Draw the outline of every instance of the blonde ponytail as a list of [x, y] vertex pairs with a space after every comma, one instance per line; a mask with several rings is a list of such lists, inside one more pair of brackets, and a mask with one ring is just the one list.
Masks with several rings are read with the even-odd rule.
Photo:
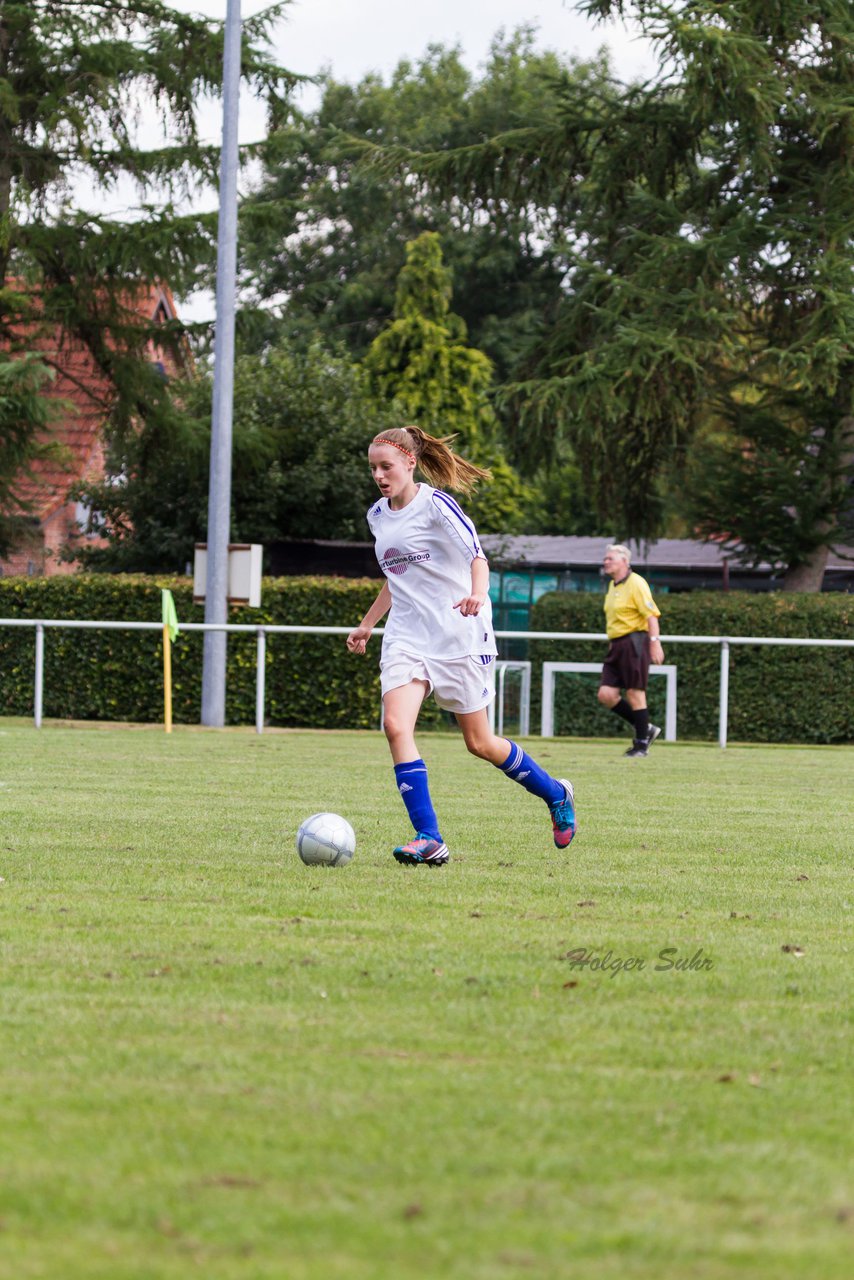
[[472, 493], [479, 481], [491, 479], [491, 472], [466, 460], [449, 447], [457, 436], [433, 437], [417, 426], [409, 426], [405, 428], [392, 428], [377, 434], [372, 443], [389, 443], [410, 455], [430, 484], [436, 487], [453, 489], [468, 495]]

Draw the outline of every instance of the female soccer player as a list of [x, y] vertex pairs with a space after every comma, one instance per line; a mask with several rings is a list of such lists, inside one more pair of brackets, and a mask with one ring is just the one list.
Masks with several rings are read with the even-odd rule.
[[547, 804], [552, 819], [554, 843], [559, 849], [568, 847], [577, 831], [572, 783], [552, 778], [518, 745], [491, 732], [486, 709], [494, 698], [496, 648], [488, 592], [489, 570], [473, 524], [450, 494], [415, 480], [416, 464], [428, 481], [468, 493], [489, 473], [457, 455], [448, 445], [453, 437], [435, 438], [415, 427], [388, 429], [374, 438], [369, 448], [369, 466], [383, 497], [368, 511], [368, 523], [376, 541], [376, 553], [386, 580], [373, 604], [345, 642], [352, 653], [363, 654], [374, 627], [390, 611], [383, 638], [381, 664], [384, 728], [391, 749], [396, 783], [414, 828], [414, 838], [394, 850], [394, 857], [403, 864], [442, 866], [449, 858], [429, 792], [427, 768], [416, 747], [414, 730], [423, 700], [432, 691], [439, 706], [455, 713], [469, 752], [490, 762]]

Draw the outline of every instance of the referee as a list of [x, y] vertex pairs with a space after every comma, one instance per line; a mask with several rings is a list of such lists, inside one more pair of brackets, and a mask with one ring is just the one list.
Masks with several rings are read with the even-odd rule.
[[650, 662], [661, 664], [664, 659], [660, 638], [659, 612], [646, 580], [631, 569], [631, 553], [625, 545], [617, 544], [607, 547], [603, 562], [603, 570], [611, 579], [605, 599], [606, 630], [610, 643], [603, 667], [598, 695], [599, 701], [632, 726], [634, 743], [624, 754], [631, 758], [645, 757], [661, 730], [650, 723], [646, 695]]

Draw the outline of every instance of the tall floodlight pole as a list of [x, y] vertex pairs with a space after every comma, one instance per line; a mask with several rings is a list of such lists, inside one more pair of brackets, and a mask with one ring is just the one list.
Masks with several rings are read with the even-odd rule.
[[[230, 520], [237, 230], [238, 127], [241, 51], [241, 0], [228, 0], [225, 27], [223, 83], [223, 128], [220, 172], [213, 399], [208, 516], [205, 623], [225, 623], [227, 619], [228, 556]], [[225, 632], [205, 632], [203, 655], [202, 725], [221, 728], [225, 721], [225, 682], [227, 638]]]

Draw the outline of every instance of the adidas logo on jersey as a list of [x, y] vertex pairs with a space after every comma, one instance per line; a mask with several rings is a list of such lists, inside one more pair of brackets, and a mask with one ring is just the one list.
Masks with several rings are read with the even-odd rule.
[[521, 781], [529, 776], [530, 772], [526, 770], [516, 775], [516, 780]]
[[411, 786], [405, 782], [401, 782], [398, 789], [401, 795], [405, 793], [413, 790], [412, 786]]

